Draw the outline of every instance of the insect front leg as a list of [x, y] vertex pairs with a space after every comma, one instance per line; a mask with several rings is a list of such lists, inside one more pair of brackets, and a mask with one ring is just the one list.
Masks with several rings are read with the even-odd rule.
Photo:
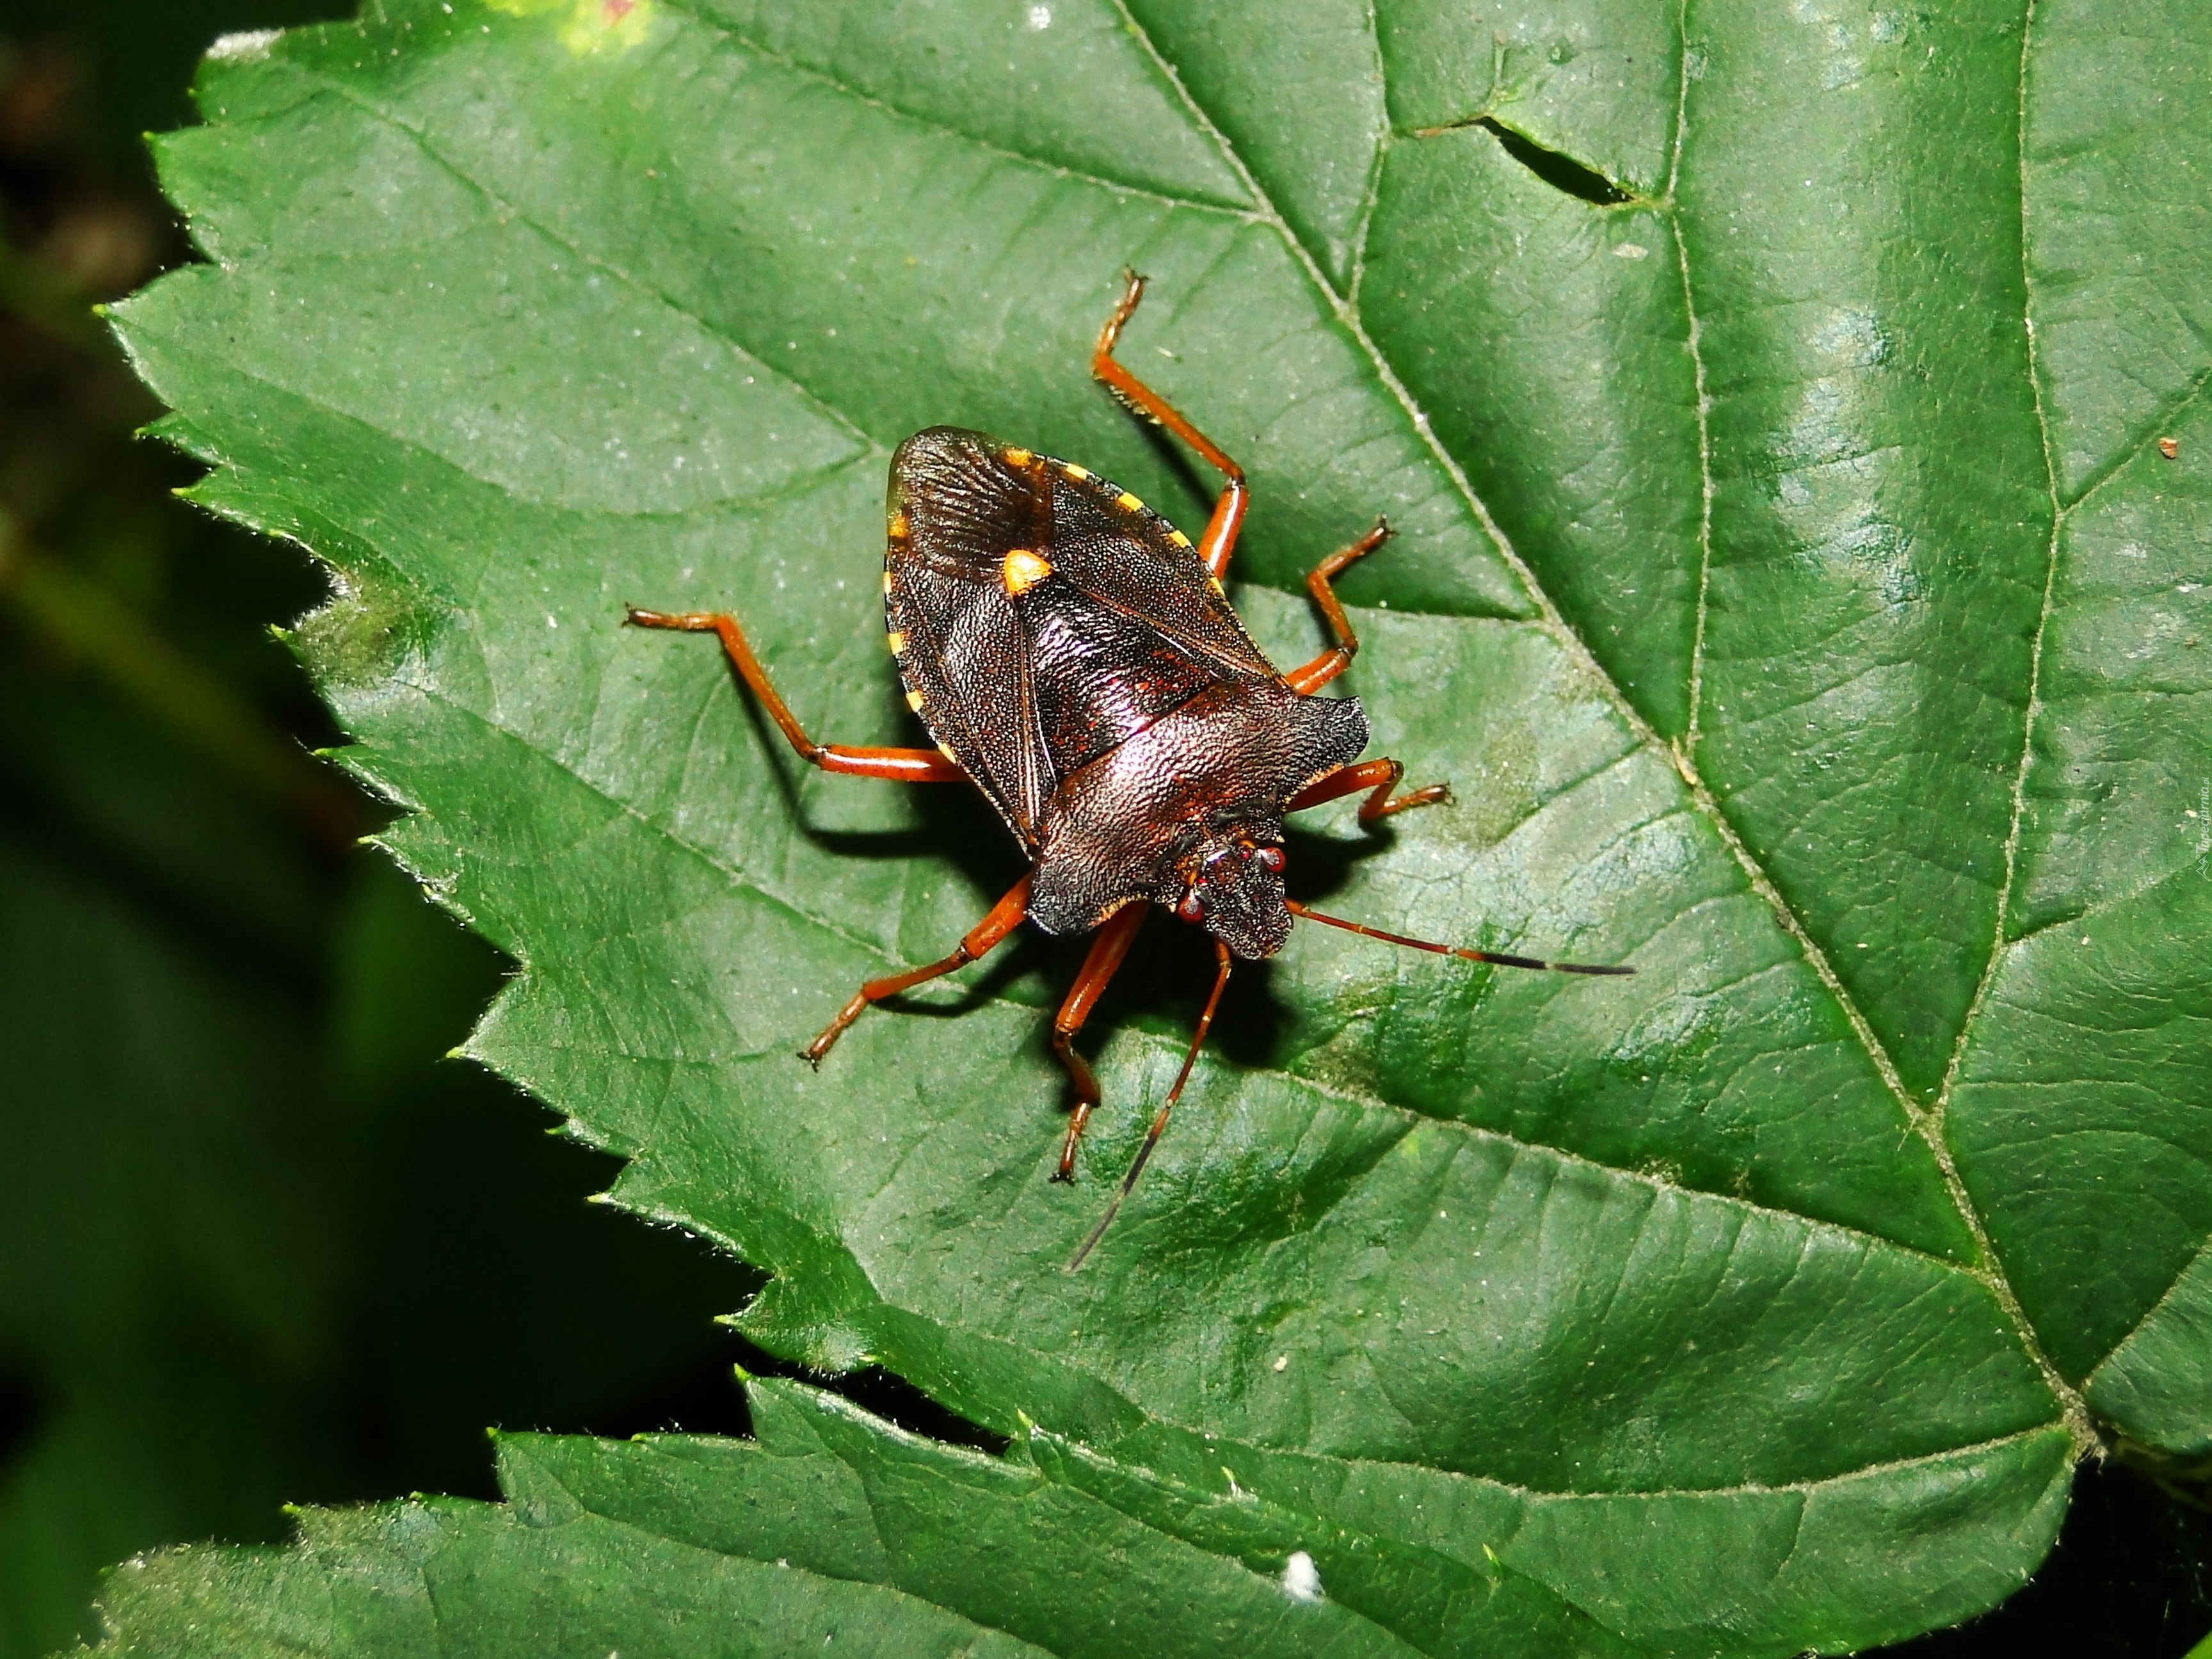
[[1090, 1065], [1072, 1043], [1124, 959], [1151, 905], [1140, 899], [1115, 912], [1097, 933], [1077, 978], [1054, 1019], [1052, 1039], [1054, 1051], [1070, 1074], [1077, 1097], [1054, 1180], [1072, 1182], [1077, 1147], [1091, 1115], [1101, 1099], [1100, 1091]]
[[830, 1023], [799, 1055], [816, 1067], [843, 1033], [871, 1004], [902, 993], [924, 982], [950, 974], [987, 954], [1016, 929], [1025, 914], [1031, 878], [1025, 875], [961, 941], [952, 954], [924, 967], [865, 982]]
[[1174, 407], [1115, 360], [1112, 355], [1121, 329], [1139, 306], [1146, 280], [1133, 270], [1124, 271], [1124, 291], [1097, 341], [1091, 363], [1091, 373], [1129, 407], [1173, 432], [1225, 477], [1226, 482], [1196, 550], [1206, 573], [1218, 580], [1224, 575], [1248, 505], [1249, 493], [1242, 468]]
[[1337, 645], [1285, 677], [1286, 682], [1298, 695], [1310, 695], [1342, 673], [1358, 651], [1358, 640], [1333, 588], [1333, 580], [1342, 570], [1388, 540], [1393, 532], [1386, 520], [1379, 517], [1372, 529], [1356, 542], [1328, 556], [1308, 575], [1306, 585], [1321, 610]]
[[1390, 793], [1403, 777], [1404, 765], [1395, 758], [1382, 757], [1340, 768], [1312, 783], [1291, 797], [1285, 807], [1286, 811], [1300, 811], [1364, 790], [1369, 793], [1358, 810], [1358, 819], [1363, 825], [1398, 811], [1431, 804], [1448, 803], [1451, 798], [1448, 784], [1425, 786], [1394, 799]]
[[664, 613], [629, 607], [624, 620], [630, 626], [716, 634], [730, 662], [802, 758], [828, 772], [917, 783], [960, 781], [966, 776], [949, 758], [934, 750], [897, 747], [860, 747], [816, 744], [809, 738], [771, 683], [734, 617], [726, 613]]

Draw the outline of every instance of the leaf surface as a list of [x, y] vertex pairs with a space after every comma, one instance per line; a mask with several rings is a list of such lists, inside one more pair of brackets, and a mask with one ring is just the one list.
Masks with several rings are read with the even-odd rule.
[[[210, 257], [122, 308], [121, 331], [210, 474], [199, 498], [329, 559], [344, 589], [301, 633], [365, 778], [416, 810], [391, 838], [400, 858], [524, 965], [472, 1047], [629, 1164], [617, 1201], [712, 1237], [776, 1276], [740, 1322], [765, 1347], [825, 1370], [880, 1363], [1024, 1447], [1127, 1525], [1243, 1560], [1224, 1492], [1360, 1538], [1395, 1586], [1345, 1604], [1414, 1650], [1788, 1652], [1900, 1637], [1990, 1606], [2041, 1559], [2091, 1419], [2173, 1456], [2205, 1450], [2212, 1121], [2207, 1121], [2203, 610], [2202, 208], [2202, 19], [2172, 6], [2161, 52], [2110, 44], [2075, 6], [1764, 13], [1576, 5], [1495, 16], [1431, 6], [1182, 8], [408, 3], [210, 66], [204, 127], [163, 141], [164, 176]], [[1133, 1206], [1084, 1273], [1061, 1271], [1172, 1078], [1205, 964], [1158, 927], [1093, 1027], [1106, 1097], [1073, 1189], [1048, 1184], [1063, 1087], [1037, 1027], [1075, 958], [1029, 942], [908, 1014], [870, 1013], [815, 1075], [791, 1056], [860, 978], [938, 957], [1020, 868], [972, 799], [810, 774], [731, 685], [708, 641], [621, 629], [621, 605], [738, 610], [786, 697], [823, 741], [908, 742], [877, 605], [884, 463], [908, 431], [955, 422], [1082, 462], [1195, 529], [1206, 483], [1098, 393], [1082, 362], [1125, 262], [1153, 279], [1123, 354], [1246, 465], [1255, 486], [1238, 601], [1279, 662], [1312, 653], [1302, 572], [1385, 511], [1401, 536], [1346, 580], [1365, 648], [1351, 677], [1383, 751], [1460, 798], [1367, 836], [1335, 807], [1292, 839], [1293, 890], [1392, 930], [1638, 968], [1626, 981], [1504, 974], [1301, 928], [1279, 958], [1234, 979], [1219, 1037]], [[1232, 1619], [1200, 1561], [1176, 1556], [1192, 1615]], [[2149, 284], [2167, 307], [2112, 349]], [[1035, 1511], [1051, 1549], [1091, 1523]]]

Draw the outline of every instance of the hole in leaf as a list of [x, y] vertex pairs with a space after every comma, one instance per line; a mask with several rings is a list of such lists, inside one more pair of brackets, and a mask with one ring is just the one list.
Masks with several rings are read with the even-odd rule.
[[1620, 187], [1597, 172], [1564, 154], [1544, 148], [1492, 118], [1482, 117], [1473, 123], [1492, 134], [1511, 158], [1518, 161], [1543, 181], [1568, 194], [1598, 206], [1618, 205], [1635, 199], [1632, 192]]

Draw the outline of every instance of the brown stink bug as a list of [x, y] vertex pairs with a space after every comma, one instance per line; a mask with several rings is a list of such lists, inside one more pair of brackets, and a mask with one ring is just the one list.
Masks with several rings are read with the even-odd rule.
[[1182, 1068], [1107, 1212], [1067, 1264], [1079, 1266], [1134, 1185], [1185, 1085], [1236, 957], [1263, 958], [1280, 949], [1296, 917], [1416, 949], [1513, 968], [1622, 975], [1632, 969], [1545, 961], [1406, 938], [1313, 911], [1285, 892], [1284, 816], [1362, 791], [1361, 823], [1449, 798], [1440, 784], [1393, 796], [1404, 769], [1395, 758], [1358, 759], [1370, 735], [1358, 700], [1313, 696], [1351, 664], [1358, 643], [1331, 582], [1390, 534], [1384, 522], [1313, 569], [1307, 581], [1336, 644], [1286, 675], [1267, 662], [1225, 599], [1222, 582], [1248, 503], [1240, 467], [1112, 356], [1120, 331], [1140, 301], [1145, 281], [1132, 271], [1091, 355], [1091, 373], [1129, 407], [1182, 438], [1227, 481], [1197, 544], [1131, 495], [1081, 467], [961, 428], [932, 428], [905, 440], [891, 460], [884, 585], [886, 624], [908, 702], [936, 741], [936, 750], [832, 746], [812, 742], [775, 690], [732, 615], [629, 611], [632, 625], [716, 633], [734, 669], [805, 760], [828, 771], [914, 782], [972, 781], [997, 809], [1032, 866], [947, 957], [864, 984], [802, 1054], [816, 1066], [866, 1006], [976, 961], [1028, 918], [1049, 934], [1096, 934], [1051, 1031], [1077, 1097], [1054, 1178], [1071, 1180], [1079, 1142], [1101, 1091], [1073, 1041], [1155, 904], [1211, 933], [1218, 971]]

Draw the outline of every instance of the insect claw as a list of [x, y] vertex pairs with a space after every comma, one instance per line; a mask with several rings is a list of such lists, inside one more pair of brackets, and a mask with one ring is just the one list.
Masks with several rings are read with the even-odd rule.
[[1123, 269], [1123, 291], [1101, 333], [1093, 355], [1093, 368], [1096, 375], [1100, 360], [1110, 357], [1122, 328], [1139, 304], [1147, 279], [1131, 266]]

